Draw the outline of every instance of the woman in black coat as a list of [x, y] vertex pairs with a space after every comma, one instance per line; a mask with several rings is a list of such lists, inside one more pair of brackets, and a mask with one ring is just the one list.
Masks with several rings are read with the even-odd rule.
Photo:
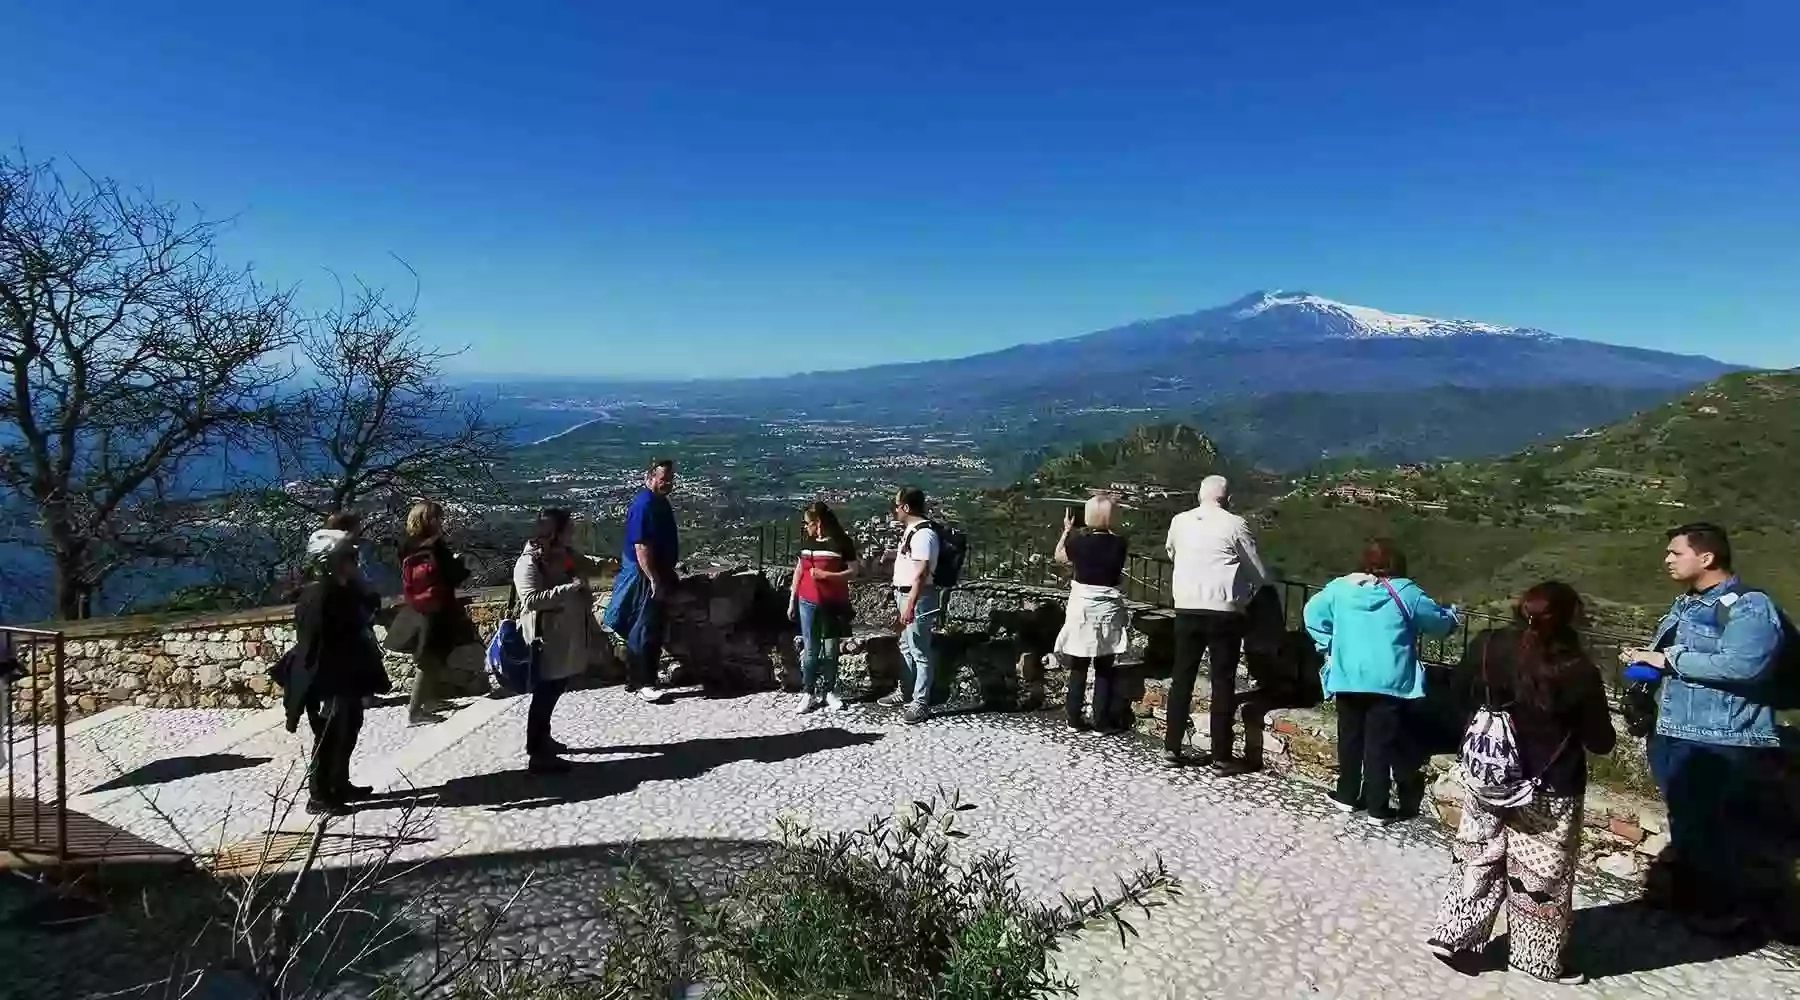
[[343, 815], [350, 800], [369, 794], [369, 788], [350, 784], [349, 763], [362, 726], [364, 699], [391, 690], [380, 650], [369, 624], [371, 612], [380, 599], [365, 586], [359, 571], [355, 545], [344, 543], [319, 556], [325, 563], [317, 577], [302, 588], [295, 609], [296, 641], [283, 689], [288, 730], [296, 730], [299, 716], [306, 714], [314, 734], [314, 748], [310, 770], [308, 812], [323, 815]]

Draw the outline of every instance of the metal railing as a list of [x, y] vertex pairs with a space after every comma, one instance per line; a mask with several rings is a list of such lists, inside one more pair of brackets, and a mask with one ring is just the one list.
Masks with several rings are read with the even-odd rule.
[[[64, 634], [59, 632], [0, 625], [0, 645], [16, 668], [4, 679], [0, 700], [0, 735], [4, 740], [5, 800], [5, 817], [0, 823], [0, 850], [51, 856], [60, 862], [68, 859], [66, 728], [67, 716], [64, 668]], [[29, 771], [21, 773], [28, 759]]]
[[[1065, 586], [1069, 578], [1066, 568], [1054, 563], [1048, 543], [971, 538], [962, 575], [964, 583], [993, 582], [1056, 587]], [[1127, 599], [1160, 608], [1173, 608], [1172, 561], [1159, 553], [1128, 555], [1122, 588]], [[1445, 667], [1459, 664], [1475, 636], [1510, 624], [1505, 616], [1463, 610], [1461, 623], [1445, 637], [1421, 636], [1418, 641], [1419, 655], [1426, 663]], [[1580, 632], [1584, 646], [1609, 685], [1617, 689], [1625, 684], [1618, 652], [1643, 642], [1638, 638], [1588, 628]], [[759, 527], [755, 533], [757, 569], [791, 564], [801, 549], [802, 536], [797, 525], [773, 524]], [[1288, 628], [1301, 628], [1302, 611], [1307, 601], [1321, 589], [1315, 584], [1281, 579], [1276, 585], [1281, 590]]]

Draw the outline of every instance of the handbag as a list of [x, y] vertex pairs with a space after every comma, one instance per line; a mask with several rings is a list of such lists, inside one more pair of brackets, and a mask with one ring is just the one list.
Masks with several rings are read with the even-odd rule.
[[506, 612], [488, 645], [487, 654], [488, 674], [498, 688], [513, 694], [528, 694], [535, 688], [542, 652], [542, 638], [526, 640], [518, 619], [520, 613], [517, 586], [510, 588]]

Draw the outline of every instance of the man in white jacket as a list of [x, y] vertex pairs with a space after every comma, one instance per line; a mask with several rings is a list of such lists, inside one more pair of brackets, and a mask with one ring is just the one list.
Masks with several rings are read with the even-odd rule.
[[[1222, 775], [1237, 775], [1252, 769], [1233, 755], [1235, 697], [1237, 668], [1247, 624], [1245, 609], [1258, 589], [1270, 581], [1246, 521], [1228, 509], [1229, 492], [1227, 479], [1216, 475], [1205, 478], [1199, 492], [1199, 506], [1175, 516], [1169, 528], [1165, 550], [1173, 562], [1172, 591], [1177, 614], [1174, 626], [1174, 662], [1167, 707], [1167, 728], [1163, 761], [1168, 766], [1179, 767], [1189, 762], [1181, 752], [1190, 716], [1193, 690], [1203, 652], [1208, 657], [1212, 692], [1210, 708], [1212, 767]], [[1206, 757], [1192, 763], [1207, 763]]]

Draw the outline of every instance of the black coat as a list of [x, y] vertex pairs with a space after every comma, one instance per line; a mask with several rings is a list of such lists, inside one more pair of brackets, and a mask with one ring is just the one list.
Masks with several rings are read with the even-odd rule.
[[363, 698], [391, 691], [380, 648], [372, 633], [372, 617], [379, 604], [379, 597], [361, 587], [329, 580], [311, 582], [301, 589], [295, 608], [296, 646], [286, 659], [286, 675], [283, 682], [287, 729], [294, 731], [307, 706], [334, 697]]

